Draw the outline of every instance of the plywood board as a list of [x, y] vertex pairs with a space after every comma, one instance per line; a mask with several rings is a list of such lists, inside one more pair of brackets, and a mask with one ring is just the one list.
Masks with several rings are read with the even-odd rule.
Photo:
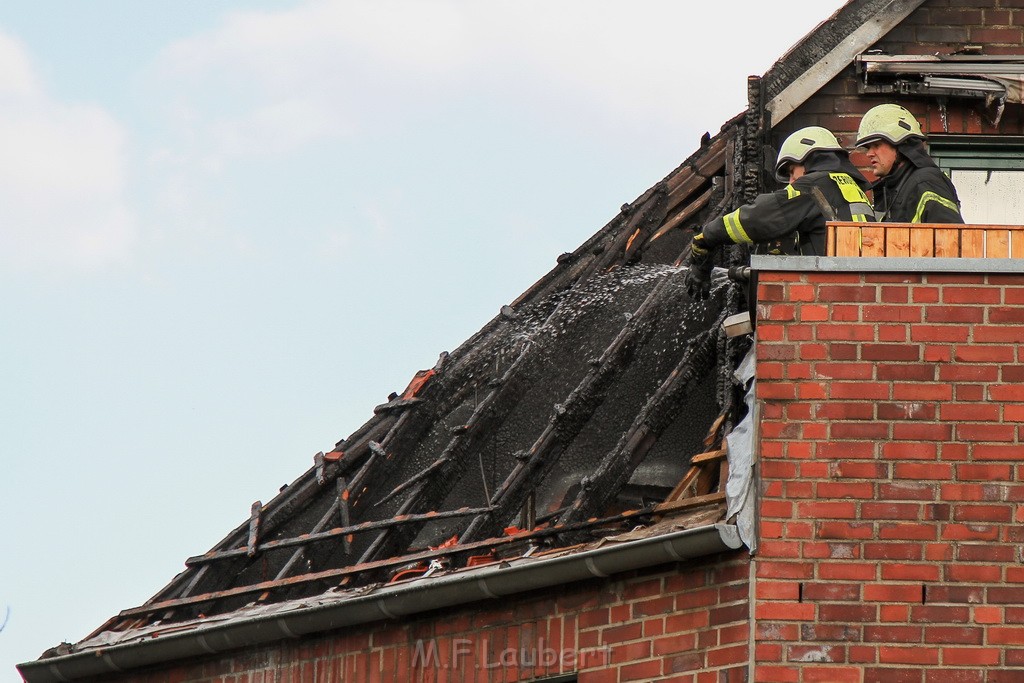
[[[876, 224], [834, 221], [828, 223], [827, 255], [842, 257], [860, 256], [869, 257], [1008, 258], [1024, 258], [1024, 225], [938, 224], [883, 223]], [[879, 249], [879, 243], [883, 244], [884, 249]]]
[[961, 256], [965, 258], [984, 258], [985, 231], [975, 230], [962, 230], [960, 235], [961, 247]]
[[1005, 228], [991, 228], [985, 231], [986, 240], [985, 255], [989, 258], [1007, 258], [1009, 255], [1009, 231]]
[[943, 258], [954, 258], [959, 257], [959, 239], [960, 231], [955, 228], [950, 229], [935, 229], [935, 256]]
[[866, 257], [871, 256], [878, 257], [886, 255], [885, 251], [886, 241], [884, 227], [866, 227], [861, 228], [862, 238], [861, 255]]
[[886, 227], [886, 236], [885, 255], [889, 257], [910, 257], [910, 229], [906, 228], [902, 228]]
[[935, 255], [935, 247], [934, 243], [935, 235], [935, 231], [929, 228], [915, 228], [910, 230], [910, 257], [931, 257]]
[[1010, 231], [1010, 258], [1024, 258], [1024, 231], [1019, 230]]
[[842, 226], [837, 228], [836, 247], [836, 256], [861, 256], [861, 236], [859, 227]]

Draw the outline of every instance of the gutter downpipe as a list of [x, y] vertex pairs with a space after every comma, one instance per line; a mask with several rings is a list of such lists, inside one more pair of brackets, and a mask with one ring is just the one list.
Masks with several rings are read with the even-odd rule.
[[161, 663], [168, 663], [376, 621], [396, 619], [436, 609], [507, 596], [593, 578], [706, 556], [740, 548], [742, 543], [736, 526], [728, 524], [715, 524], [606, 546], [584, 552], [505, 565], [499, 564], [412, 581], [335, 603], [299, 609], [292, 613], [261, 615], [128, 643], [88, 649], [76, 653], [19, 664], [18, 669], [27, 683], [62, 683], [86, 677], [120, 672]]

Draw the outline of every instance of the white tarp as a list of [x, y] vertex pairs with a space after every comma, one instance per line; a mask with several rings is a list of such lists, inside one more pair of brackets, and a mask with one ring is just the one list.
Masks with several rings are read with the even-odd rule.
[[729, 471], [726, 487], [727, 510], [726, 519], [732, 519], [736, 514], [736, 525], [739, 531], [740, 537], [753, 554], [757, 548], [756, 523], [756, 497], [753, 483], [755, 416], [755, 360], [756, 336], [755, 342], [733, 375], [742, 386], [747, 387], [745, 398], [747, 413], [741, 422], [726, 437]]

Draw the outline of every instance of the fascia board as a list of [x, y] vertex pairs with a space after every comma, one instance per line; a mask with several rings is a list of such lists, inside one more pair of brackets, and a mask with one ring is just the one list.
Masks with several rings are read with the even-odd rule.
[[892, 0], [888, 4], [856, 29], [775, 97], [767, 103], [766, 108], [771, 114], [771, 123], [773, 128], [853, 62], [855, 58], [894, 28], [922, 4], [925, 0]]

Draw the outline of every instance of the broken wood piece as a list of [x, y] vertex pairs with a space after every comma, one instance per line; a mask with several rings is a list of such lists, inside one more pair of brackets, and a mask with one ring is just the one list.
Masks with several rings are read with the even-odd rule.
[[258, 500], [252, 504], [250, 518], [246, 554], [250, 557], [255, 555], [259, 538], [261, 515], [262, 517], [262, 502]]
[[[344, 477], [340, 477], [337, 481], [338, 497], [338, 504], [342, 526], [346, 527], [351, 525], [349, 502], [350, 490], [349, 492], [347, 482]], [[348, 534], [343, 536], [343, 546], [346, 554], [351, 553], [351, 543], [353, 539], [353, 534]]]
[[669, 219], [659, 228], [654, 233], [648, 240], [649, 243], [653, 242], [671, 230], [681, 226], [695, 216], [707, 203], [710, 199], [713, 191], [709, 189], [699, 197]]
[[315, 476], [318, 484], [322, 485], [326, 482], [325, 475], [325, 454], [321, 451], [314, 455]]
[[727, 455], [727, 449], [719, 449], [721, 450], [711, 451], [696, 455], [691, 460], [691, 465], [697, 465], [724, 459]]
[[698, 497], [710, 493], [712, 490], [714, 481], [718, 476], [717, 468], [707, 467], [701, 467], [694, 486], [694, 495]]
[[655, 512], [662, 514], [709, 505], [721, 503], [725, 501], [725, 494], [721, 492], [712, 493], [674, 501], [670, 501], [660, 504], [655, 507]]
[[700, 471], [700, 467], [691, 466], [683, 478], [666, 498], [666, 502], [676, 500], [685, 497], [686, 491], [692, 487]]
[[396, 397], [387, 403], [376, 406], [373, 410], [374, 414], [380, 414], [407, 408], [411, 407], [421, 402], [423, 400], [415, 397], [407, 398], [398, 398]]
[[719, 432], [726, 418], [726, 414], [724, 412], [718, 416], [709, 429], [707, 434], [703, 442], [706, 447], [710, 447], [719, 440]]

